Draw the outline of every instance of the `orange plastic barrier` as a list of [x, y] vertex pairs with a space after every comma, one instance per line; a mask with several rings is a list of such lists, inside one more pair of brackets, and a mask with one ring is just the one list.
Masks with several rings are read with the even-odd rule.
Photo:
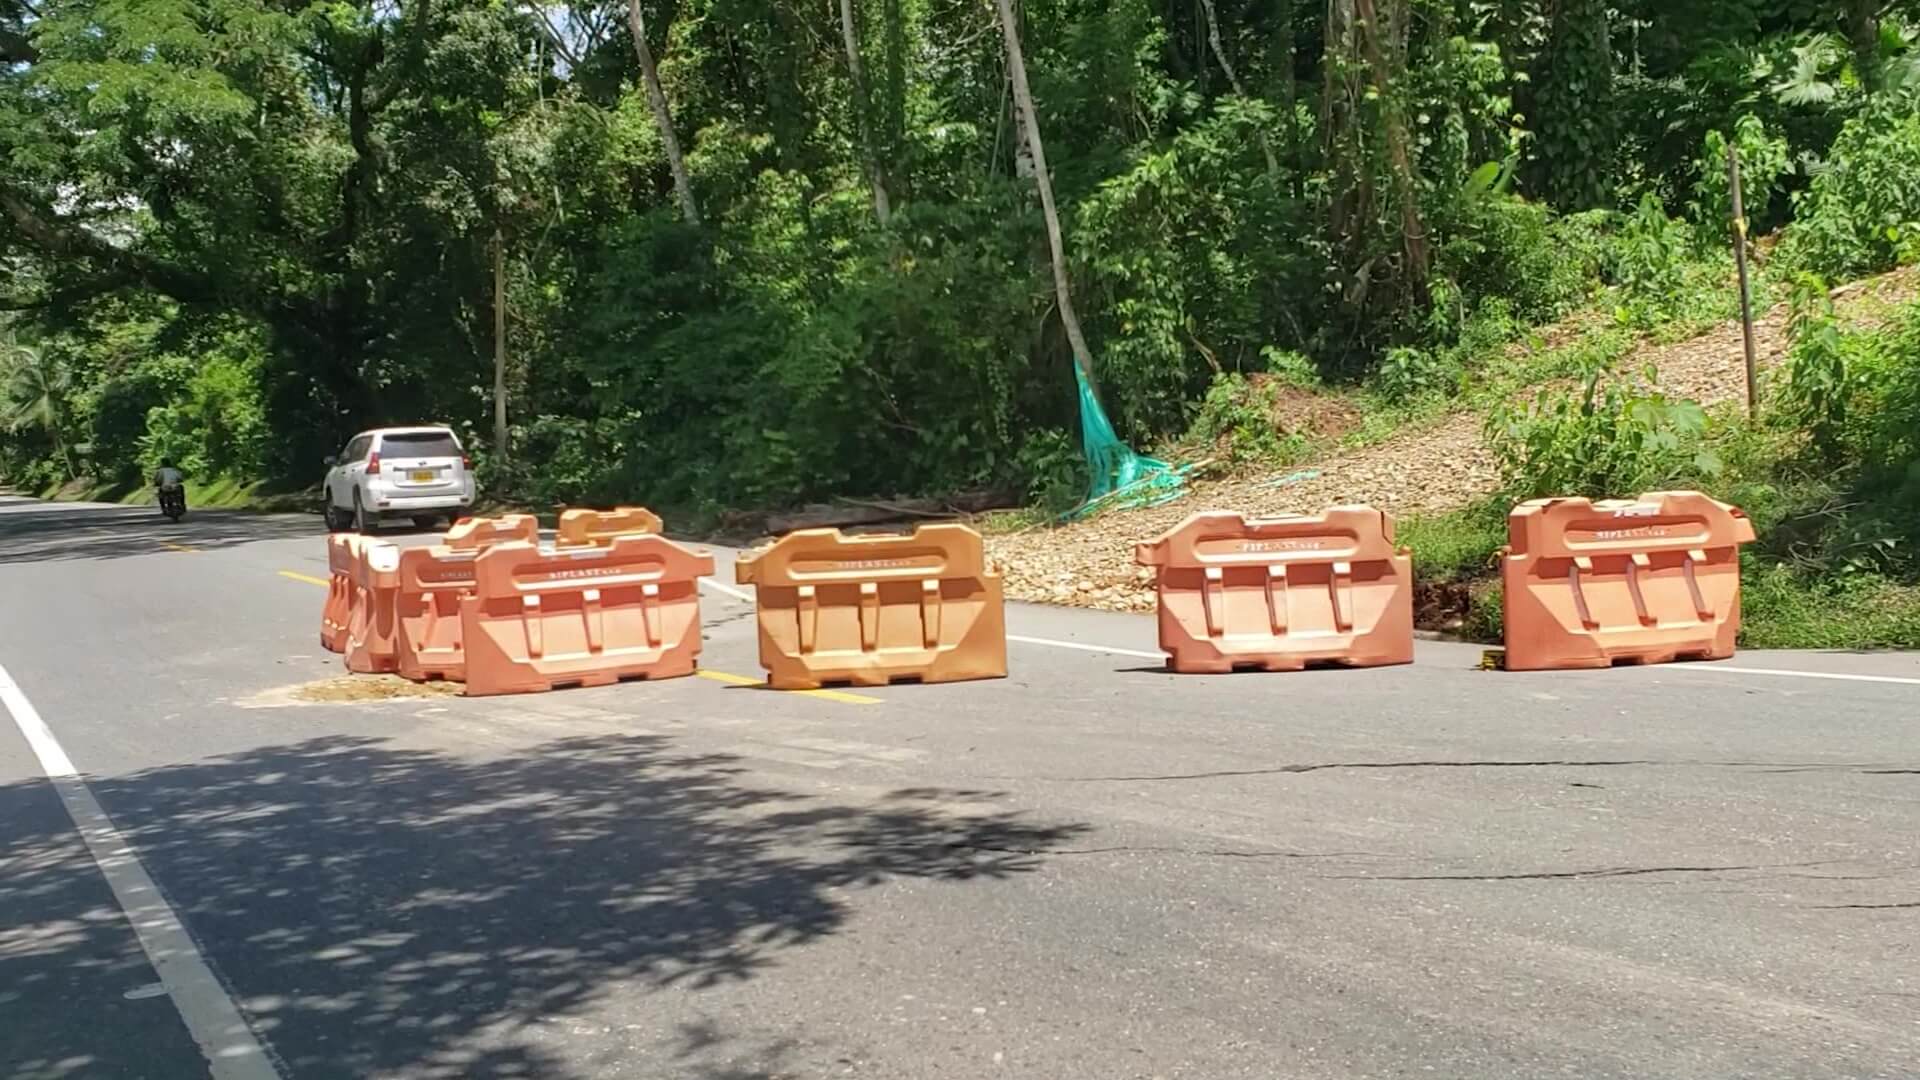
[[447, 531], [443, 542], [446, 547], [460, 551], [476, 551], [496, 543], [518, 541], [537, 544], [539, 537], [538, 521], [532, 515], [514, 514], [493, 518], [463, 518]]
[[340, 654], [345, 651], [353, 596], [353, 566], [358, 557], [358, 546], [362, 537], [350, 534], [329, 535], [327, 542], [329, 571], [328, 594], [323, 606], [320, 638], [324, 649]]
[[616, 537], [607, 546], [547, 552], [527, 543], [500, 543], [476, 558], [473, 590], [460, 604], [468, 695], [484, 695], [543, 691], [566, 685], [603, 685], [630, 678], [660, 678], [692, 674], [701, 646], [697, 578], [714, 573], [713, 556], [691, 551], [655, 534]]
[[357, 556], [351, 568], [352, 597], [344, 652], [347, 669], [357, 673], [388, 673], [397, 669], [395, 637], [395, 601], [398, 590], [397, 569], [401, 550], [392, 543], [363, 539], [357, 546]]
[[1136, 563], [1158, 568], [1159, 641], [1172, 671], [1191, 673], [1224, 673], [1239, 668], [1298, 670], [1313, 662], [1365, 666], [1410, 663], [1414, 657], [1411, 553], [1395, 546], [1391, 519], [1383, 512], [1367, 506], [1334, 507], [1320, 515], [1252, 519], [1226, 510], [1196, 513], [1154, 541], [1136, 546]]
[[416, 681], [441, 679], [458, 682], [466, 680], [460, 609], [462, 599], [473, 591], [476, 551], [439, 546], [402, 550], [397, 568], [398, 588], [395, 600], [396, 620], [396, 669], [401, 676]]
[[737, 582], [755, 585], [761, 662], [776, 689], [813, 689], [831, 681], [880, 686], [900, 678], [932, 683], [1007, 676], [1002, 579], [987, 570], [981, 535], [961, 524], [924, 525], [910, 535], [845, 536], [835, 528], [797, 531], [737, 561]]
[[396, 650], [398, 674], [415, 681], [444, 680], [460, 682], [465, 680], [465, 657], [461, 627], [460, 607], [462, 599], [473, 590], [474, 562], [479, 552], [496, 544], [512, 542], [538, 543], [538, 521], [530, 515], [510, 515], [499, 518], [464, 519], [448, 532], [444, 545], [403, 550], [399, 559], [396, 604]]
[[1509, 516], [1509, 545], [1503, 560], [1505, 667], [1509, 670], [1607, 667], [1617, 662], [1656, 663], [1681, 658], [1719, 659], [1733, 655], [1739, 622], [1739, 545], [1756, 539], [1752, 525], [1741, 511], [1696, 491], [1646, 493], [1637, 500], [1541, 499], [1519, 504]]
[[562, 546], [605, 546], [618, 536], [641, 534], [660, 534], [663, 530], [661, 519], [651, 511], [640, 507], [620, 507], [611, 511], [569, 510], [561, 514], [557, 529], [558, 543]]

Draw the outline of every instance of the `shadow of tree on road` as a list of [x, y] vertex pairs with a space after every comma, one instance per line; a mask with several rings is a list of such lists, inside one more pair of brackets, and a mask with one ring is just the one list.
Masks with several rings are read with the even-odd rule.
[[35, 503], [0, 503], [0, 564], [112, 559], [167, 553], [172, 545], [200, 550], [217, 550], [262, 541], [300, 538], [320, 538], [326, 533], [319, 516], [248, 513], [240, 511], [191, 511], [179, 523], [171, 522], [152, 507], [106, 507]]
[[[1030, 823], [1011, 813], [951, 813], [925, 791], [859, 807], [748, 784], [730, 755], [680, 755], [658, 736], [561, 739], [508, 758], [482, 761], [387, 745], [381, 738], [332, 737], [92, 782], [96, 792], [273, 1048], [298, 1076], [563, 1077], [583, 1075], [580, 1043], [563, 1034], [566, 1020], [590, 1016], [611, 994], [709, 986], [766, 975], [849, 920], [849, 891], [905, 878], [963, 881], [1009, 877], [1039, 868], [1046, 850], [1086, 830], [1084, 825]], [[99, 880], [66, 829], [6, 813], [34, 784], [0, 786], [0, 912], [38, 910], [48, 920]], [[0, 952], [0, 987], [80, 952], [78, 941], [15, 958]], [[674, 1063], [671, 1039], [659, 1050], [666, 1075], [755, 1076], [722, 1059]], [[126, 933], [105, 920], [87, 934]]]

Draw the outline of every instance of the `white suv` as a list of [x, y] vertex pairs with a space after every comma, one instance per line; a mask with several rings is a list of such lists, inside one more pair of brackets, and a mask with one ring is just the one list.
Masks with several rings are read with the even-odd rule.
[[356, 435], [339, 455], [325, 459], [330, 468], [325, 481], [325, 515], [328, 529], [372, 532], [386, 518], [410, 518], [419, 528], [430, 529], [441, 519], [452, 521], [473, 505], [475, 490], [469, 462], [455, 434], [446, 427], [380, 428]]

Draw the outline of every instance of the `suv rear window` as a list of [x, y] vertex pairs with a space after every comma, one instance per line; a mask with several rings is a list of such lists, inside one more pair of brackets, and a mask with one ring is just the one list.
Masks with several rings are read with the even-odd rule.
[[451, 432], [389, 433], [381, 437], [383, 452], [393, 456], [444, 457], [460, 457], [461, 451]]

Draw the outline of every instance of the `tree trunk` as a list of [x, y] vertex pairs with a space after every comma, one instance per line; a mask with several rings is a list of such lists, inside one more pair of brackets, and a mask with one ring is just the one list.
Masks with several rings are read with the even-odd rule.
[[628, 0], [629, 25], [649, 102], [669, 165], [677, 199], [680, 204], [684, 220], [691, 225], [700, 225], [700, 216], [679, 142], [676, 135], [669, 106], [660, 83], [656, 64], [646, 37], [641, 0]]
[[902, 0], [882, 0], [883, 38], [887, 50], [880, 81], [879, 105], [881, 158], [888, 163], [889, 196], [910, 198], [911, 173], [901, 167], [901, 151], [904, 145], [907, 111], [908, 63], [913, 49]]
[[[1253, 100], [1246, 90], [1225, 51], [1221, 40], [1214, 0], [1200, 0], [1205, 19], [1207, 36], [1215, 58], [1226, 76], [1235, 95], [1245, 100]], [[1265, 159], [1269, 176], [1277, 179], [1280, 171], [1279, 163], [1266, 130], [1262, 128], [1258, 136]]]
[[1031, 155], [1050, 248], [1053, 275], [1060, 314], [1077, 364], [1089, 384], [1097, 387], [1092, 358], [1073, 305], [1061, 228], [1052, 189], [1049, 169], [1028, 80], [1011, 0], [995, 0], [1006, 48], [1017, 117], [1024, 116], [1023, 134]]
[[1346, 74], [1342, 63], [1349, 51], [1353, 0], [1328, 0], [1323, 30], [1322, 93], [1319, 109], [1320, 114], [1319, 135], [1322, 141], [1322, 156], [1329, 164], [1335, 159], [1337, 142], [1342, 128], [1337, 113], [1343, 101]]
[[839, 0], [839, 8], [856, 116], [856, 129], [871, 180], [876, 220], [883, 229], [889, 222], [891, 208], [885, 173], [874, 135], [874, 120], [872, 114], [872, 102], [864, 75], [852, 0]]
[[508, 403], [507, 393], [506, 292], [504, 241], [500, 231], [495, 230], [493, 247], [494, 302], [493, 307], [494, 337], [494, 455], [498, 462], [505, 463], [509, 455]]
[[1879, 90], [1879, 46], [1880, 26], [1878, 14], [1879, 0], [1849, 0], [1847, 7], [1848, 33], [1854, 56], [1854, 68], [1863, 88], [1870, 93]]
[[1369, 201], [1368, 172], [1357, 164], [1358, 156], [1352, 151], [1353, 135], [1358, 126], [1353, 115], [1360, 96], [1353, 75], [1359, 64], [1354, 60], [1353, 0], [1327, 0], [1323, 37], [1322, 81], [1318, 129], [1321, 161], [1329, 181], [1326, 209], [1329, 235], [1336, 245], [1347, 246], [1351, 239], [1350, 223], [1361, 215]]
[[1268, 67], [1279, 83], [1280, 100], [1285, 122], [1288, 162], [1291, 172], [1292, 193], [1297, 200], [1303, 196], [1303, 180], [1307, 169], [1300, 138], [1296, 73], [1296, 53], [1293, 0], [1279, 0], [1274, 41], [1271, 46]]
[[[1014, 173], [1017, 178], [1024, 180], [1032, 180], [1036, 173], [1032, 152], [1032, 144], [1028, 135], [1029, 117], [1016, 98], [1012, 110], [1014, 121]], [[1012, 79], [1009, 73], [1006, 85], [1007, 94], [1011, 96], [1012, 86]]]
[[1380, 32], [1374, 0], [1354, 0], [1360, 38], [1366, 52], [1374, 86], [1379, 96], [1389, 155], [1389, 163], [1400, 211], [1408, 274], [1416, 294], [1424, 301], [1427, 291], [1430, 262], [1425, 228], [1421, 218], [1407, 131], [1398, 106], [1392, 98], [1386, 59], [1380, 46]]

